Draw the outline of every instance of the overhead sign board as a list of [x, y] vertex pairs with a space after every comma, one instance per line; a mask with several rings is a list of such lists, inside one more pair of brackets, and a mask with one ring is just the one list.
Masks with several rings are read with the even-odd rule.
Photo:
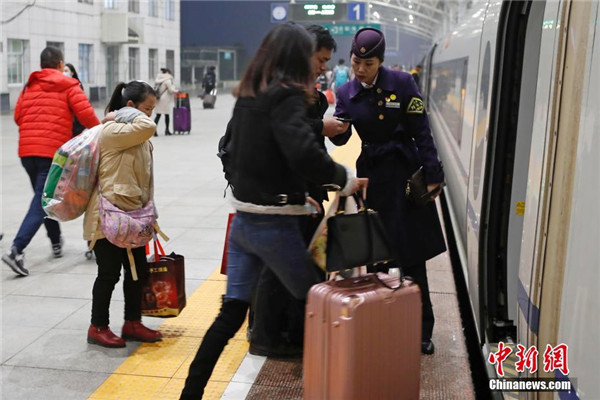
[[295, 4], [288, 4], [289, 20], [298, 21], [336, 21], [345, 19], [347, 16], [347, 4], [343, 3], [297, 3]]
[[355, 2], [347, 4], [347, 19], [350, 21], [364, 21], [366, 18], [366, 7], [365, 3], [360, 3]]
[[324, 27], [329, 30], [332, 35], [337, 36], [352, 36], [359, 30], [363, 28], [369, 27], [381, 30], [381, 24], [373, 23], [364, 23], [362, 24], [323, 24], [323, 28]]

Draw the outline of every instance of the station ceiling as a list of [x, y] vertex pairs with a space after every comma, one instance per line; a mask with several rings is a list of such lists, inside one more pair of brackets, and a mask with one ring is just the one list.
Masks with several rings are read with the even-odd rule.
[[401, 30], [409, 34], [430, 40], [441, 34], [448, 22], [456, 17], [460, 2], [446, 0], [442, 1], [434, 0], [379, 0], [377, 1], [364, 1], [367, 3], [369, 12], [368, 14], [370, 22], [396, 26]]

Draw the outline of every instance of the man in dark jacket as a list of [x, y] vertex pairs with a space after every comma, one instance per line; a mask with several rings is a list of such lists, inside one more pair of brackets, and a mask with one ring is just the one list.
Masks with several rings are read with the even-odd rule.
[[62, 253], [62, 239], [58, 222], [47, 218], [41, 204], [42, 191], [56, 150], [72, 137], [73, 120], [75, 116], [87, 129], [100, 124], [95, 112], [81, 88], [78, 80], [63, 75], [64, 62], [62, 53], [59, 49], [48, 47], [41, 52], [41, 71], [36, 71], [31, 74], [17, 102], [14, 113], [14, 119], [19, 128], [19, 158], [29, 177], [34, 193], [30, 206], [8, 253], [3, 255], [2, 259], [13, 271], [22, 276], [27, 276], [30, 272], [24, 267], [23, 252], [43, 223], [51, 242], [54, 257], [60, 257]]
[[[271, 270], [264, 268], [261, 274], [253, 302], [250, 341], [250, 354], [273, 357], [289, 357], [300, 356], [302, 352], [304, 321], [304, 302], [295, 300]], [[349, 125], [331, 117], [327, 118], [323, 117], [329, 106], [325, 94], [315, 89], [315, 101], [307, 110], [307, 118], [320, 144], [325, 151], [325, 136], [332, 138], [346, 131]], [[336, 50], [336, 43], [328, 30], [320, 26], [313, 25], [306, 28], [315, 38], [317, 51], [313, 54], [312, 63], [315, 80], [326, 70], [326, 64], [331, 58], [332, 52]], [[311, 239], [322, 217], [323, 201], [327, 199], [327, 192], [319, 185], [309, 185], [308, 191], [310, 196], [321, 205], [321, 212], [313, 216], [308, 216], [304, 219], [302, 228], [307, 246]]]
[[212, 90], [216, 87], [216, 80], [215, 67], [213, 66], [209, 66], [207, 71], [204, 76], [202, 82], [202, 86], [204, 90], [204, 95], [210, 94]]

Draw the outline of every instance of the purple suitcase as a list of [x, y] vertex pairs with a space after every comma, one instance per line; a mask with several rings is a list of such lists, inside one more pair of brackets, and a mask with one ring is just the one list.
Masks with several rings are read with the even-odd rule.
[[189, 109], [185, 107], [177, 107], [173, 109], [174, 122], [173, 120], [174, 133], [190, 133], [191, 127], [191, 114]]

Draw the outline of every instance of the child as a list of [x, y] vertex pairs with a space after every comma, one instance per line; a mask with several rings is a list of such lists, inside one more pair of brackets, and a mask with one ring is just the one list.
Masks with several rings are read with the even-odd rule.
[[[150, 118], [157, 100], [156, 94], [151, 86], [141, 81], [133, 81], [127, 84], [123, 83], [118, 84], [106, 109], [106, 115], [100, 138], [100, 160], [98, 170], [98, 186], [102, 196], [111, 203], [125, 211], [131, 211], [143, 208], [153, 197], [152, 162], [152, 146], [149, 141], [156, 129], [156, 125]], [[93, 287], [92, 316], [87, 338], [88, 342], [106, 347], [125, 347], [125, 339], [147, 342], [155, 342], [161, 340], [162, 334], [141, 324], [142, 279], [147, 274], [145, 248], [141, 247], [131, 249], [136, 269], [139, 279], [134, 281], [126, 249], [118, 247], [107, 240], [100, 227], [99, 205], [99, 194], [97, 189], [92, 196], [84, 217], [84, 239], [92, 242], [98, 268], [98, 274]], [[115, 284], [119, 281], [122, 266], [124, 270], [124, 278], [125, 322], [122, 329], [122, 337], [115, 335], [109, 328], [109, 306]]]

